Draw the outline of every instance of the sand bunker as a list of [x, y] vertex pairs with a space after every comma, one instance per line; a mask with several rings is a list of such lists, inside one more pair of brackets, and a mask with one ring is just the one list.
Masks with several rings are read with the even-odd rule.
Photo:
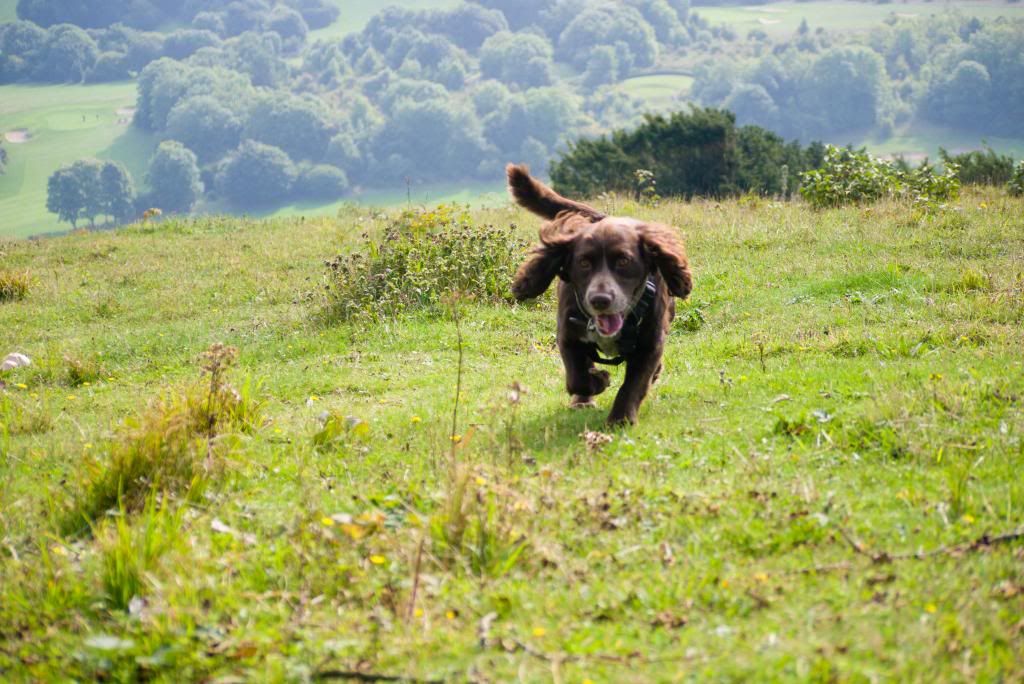
[[16, 144], [20, 144], [28, 142], [31, 138], [30, 133], [25, 129], [15, 129], [17, 130], [8, 131], [4, 137], [9, 143]]
[[773, 19], [759, 18], [758, 23], [762, 25], [772, 25], [780, 23], [782, 21], [777, 19]]
[[120, 117], [130, 117], [134, 115], [136, 111], [136, 107], [121, 107], [116, 110], [116, 114]]

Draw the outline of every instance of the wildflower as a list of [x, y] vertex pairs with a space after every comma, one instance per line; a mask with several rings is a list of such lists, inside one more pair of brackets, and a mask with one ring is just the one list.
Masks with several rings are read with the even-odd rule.
[[543, 627], [538, 626], [533, 628], [532, 632], [533, 636], [539, 638], [545, 636], [547, 630]]
[[334, 520], [330, 517], [325, 516], [321, 518], [321, 524], [327, 527], [331, 527], [335, 524]]
[[382, 565], [386, 562], [386, 558], [381, 555], [372, 555], [368, 558], [370, 562], [375, 565]]
[[423, 422], [422, 421], [421, 417], [417, 415], [413, 415], [410, 420], [412, 424], [417, 424], [421, 422]]
[[930, 614], [933, 614], [937, 612], [937, 607], [934, 603], [930, 603], [925, 606], [925, 611]]

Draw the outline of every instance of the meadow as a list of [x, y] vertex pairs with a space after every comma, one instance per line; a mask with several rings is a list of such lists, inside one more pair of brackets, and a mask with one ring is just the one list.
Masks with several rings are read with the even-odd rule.
[[50, 175], [62, 166], [84, 157], [97, 157], [122, 162], [141, 186], [148, 161], [157, 142], [151, 136], [130, 125], [132, 113], [125, 108], [134, 107], [136, 88], [133, 82], [99, 85], [0, 85], [0, 135], [25, 130], [29, 136], [26, 142], [15, 144], [4, 142], [9, 158], [6, 174], [0, 176], [0, 235], [19, 237], [67, 230], [69, 226], [58, 222], [57, 216], [46, 211], [47, 181]]
[[854, 0], [816, 0], [812, 2], [771, 2], [762, 4], [721, 6], [713, 7], [697, 6], [692, 9], [713, 24], [726, 24], [742, 36], [753, 30], [760, 30], [773, 37], [782, 37], [794, 34], [804, 19], [811, 30], [822, 28], [829, 31], [865, 31], [881, 23], [892, 15], [902, 18], [924, 17], [950, 11], [969, 11], [970, 15], [988, 19], [1004, 16], [1020, 16], [1020, 5], [1002, 0], [984, 0], [968, 2], [922, 2], [918, 1], [894, 3], [861, 2]]
[[[599, 396], [600, 410], [570, 411], [554, 340], [554, 299], [524, 306], [469, 297], [391, 318], [339, 321], [325, 294], [325, 262], [340, 253], [373, 254], [399, 214], [345, 207], [337, 217], [177, 220], [39, 241], [2, 240], [3, 276], [30, 284], [24, 298], [0, 302], [0, 352], [22, 351], [35, 363], [4, 374], [0, 396], [0, 679], [263, 680], [650, 682], [694, 679], [1012, 681], [1024, 678], [1024, 481], [1019, 476], [1024, 456], [1024, 279], [1024, 201], [994, 190], [968, 191], [951, 207], [927, 211], [900, 202], [815, 212], [803, 204], [754, 199], [644, 205], [605, 196], [602, 209], [673, 223], [685, 234], [697, 283], [690, 302], [682, 304], [666, 349], [666, 369], [633, 427], [610, 431], [603, 422], [612, 395]], [[507, 205], [471, 211], [460, 231], [512, 227], [512, 238], [533, 240], [537, 219]], [[83, 521], [79, 516], [103, 487], [121, 488], [122, 502]], [[113, 481], [109, 475], [156, 444], [162, 456]], [[422, 209], [414, 219], [427, 228], [452, 210]], [[194, 470], [149, 472], [189, 457]], [[411, 295], [416, 284], [396, 276], [394, 287]]]

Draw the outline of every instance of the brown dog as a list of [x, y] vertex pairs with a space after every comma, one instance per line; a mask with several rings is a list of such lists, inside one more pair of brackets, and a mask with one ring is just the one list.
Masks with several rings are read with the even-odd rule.
[[[693, 287], [685, 250], [674, 228], [627, 218], [609, 217], [587, 205], [566, 199], [530, 176], [527, 167], [511, 164], [506, 168], [510, 192], [520, 205], [547, 220], [540, 230], [540, 244], [518, 269], [511, 288], [518, 300], [540, 296], [558, 275], [558, 299], [557, 341], [566, 371], [566, 381], [572, 407], [595, 407], [594, 396], [606, 390], [610, 381], [609, 372], [596, 369], [594, 363], [626, 364], [625, 378], [608, 417], [609, 424], [635, 423], [639, 406], [661, 370], [664, 341], [675, 311], [674, 297], [685, 298]], [[615, 358], [602, 360], [601, 354]]]

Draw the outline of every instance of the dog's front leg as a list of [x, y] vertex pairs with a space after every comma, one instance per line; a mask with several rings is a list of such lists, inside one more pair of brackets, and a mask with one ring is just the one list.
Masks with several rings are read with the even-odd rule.
[[637, 355], [627, 360], [625, 378], [616, 397], [607, 420], [610, 425], [635, 424], [639, 407], [661, 369], [662, 348], [650, 352]]
[[587, 347], [579, 343], [566, 341], [559, 345], [566, 373], [566, 388], [571, 397], [570, 406], [574, 408], [592, 407], [596, 405], [592, 398], [606, 389], [610, 382], [610, 376], [608, 372], [603, 370], [597, 370], [587, 351]]

